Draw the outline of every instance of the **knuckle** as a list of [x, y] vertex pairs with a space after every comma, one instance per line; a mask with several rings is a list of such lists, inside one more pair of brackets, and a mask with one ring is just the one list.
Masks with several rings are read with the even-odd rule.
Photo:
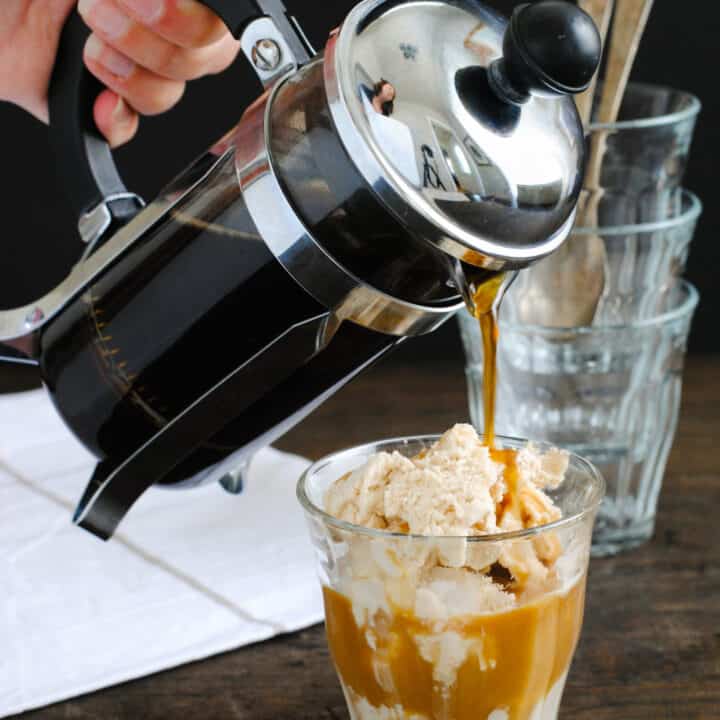
[[204, 49], [192, 50], [177, 48], [166, 60], [157, 72], [163, 76], [176, 81], [185, 81], [194, 80], [209, 74], [220, 72], [228, 66], [232, 59], [221, 49]]
[[219, 41], [227, 31], [223, 23], [214, 16], [204, 23], [199, 23], [194, 29], [189, 42], [191, 47], [197, 49], [207, 47]]
[[131, 104], [143, 115], [152, 116], [161, 114], [171, 109], [181, 98], [184, 92], [184, 83], [169, 83], [159, 90], [153, 85], [144, 88], [144, 91], [136, 98], [130, 100]]
[[185, 54], [182, 49], [175, 46], [168, 45], [161, 53], [153, 70], [155, 70], [158, 74], [163, 76], [172, 80], [181, 81], [186, 80], [185, 63]]

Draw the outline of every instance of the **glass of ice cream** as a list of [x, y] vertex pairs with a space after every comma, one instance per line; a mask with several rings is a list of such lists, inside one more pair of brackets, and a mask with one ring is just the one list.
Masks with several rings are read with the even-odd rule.
[[605, 488], [600, 474], [585, 460], [550, 447], [498, 437], [496, 450], [486, 447], [470, 425], [458, 425], [442, 436], [413, 437], [370, 444], [337, 453], [315, 463], [300, 480], [297, 496], [304, 507], [319, 560], [330, 650], [353, 720], [555, 720], [582, 623], [586, 578], [593, 522]]

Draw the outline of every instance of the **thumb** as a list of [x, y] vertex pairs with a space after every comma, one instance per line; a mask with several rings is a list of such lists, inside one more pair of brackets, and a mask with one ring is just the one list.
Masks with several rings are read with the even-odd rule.
[[139, 123], [139, 115], [121, 97], [112, 91], [106, 89], [101, 92], [94, 104], [94, 119], [98, 128], [108, 141], [111, 147], [115, 148], [128, 142], [135, 136]]

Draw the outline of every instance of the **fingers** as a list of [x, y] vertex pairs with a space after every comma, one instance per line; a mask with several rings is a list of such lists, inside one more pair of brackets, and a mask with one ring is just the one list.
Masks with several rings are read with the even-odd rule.
[[180, 100], [184, 92], [185, 83], [161, 77], [139, 66], [92, 34], [86, 43], [84, 57], [86, 66], [100, 81], [122, 98], [136, 111], [144, 115], [157, 115], [170, 109]]
[[129, 15], [118, 0], [81, 0], [79, 8], [84, 20], [98, 37], [137, 64], [154, 73], [169, 79], [184, 81], [219, 72], [225, 69], [231, 64], [238, 52], [238, 44], [228, 32], [223, 32], [214, 44], [195, 47], [184, 47], [171, 41]]
[[137, 127], [137, 114], [154, 115], [164, 112], [177, 103], [183, 95], [185, 82], [206, 75], [220, 72], [228, 67], [236, 57], [239, 47], [218, 17], [196, 0], [80, 0], [77, 9], [92, 32], [86, 44], [84, 58], [88, 69], [113, 92], [99, 96], [95, 109], [98, 126], [112, 144], [120, 144], [134, 135]]
[[111, 147], [115, 148], [131, 140], [137, 132], [139, 121], [139, 116], [124, 100], [115, 93], [109, 90], [105, 90], [98, 97], [94, 105], [94, 119], [98, 128], [108, 141]]
[[[195, 0], [79, 0], [78, 9], [85, 22], [93, 29], [93, 16], [99, 17], [112, 14], [119, 15], [127, 21], [133, 21], [145, 27], [174, 45], [189, 49], [194, 49], [215, 44], [228, 32], [221, 20], [205, 6]], [[122, 23], [123, 20], [112, 18], [110, 22]]]
[[220, 19], [206, 7], [195, 0], [118, 0], [118, 4], [131, 16], [173, 44], [187, 48], [196, 48], [211, 45], [221, 39], [228, 31]]

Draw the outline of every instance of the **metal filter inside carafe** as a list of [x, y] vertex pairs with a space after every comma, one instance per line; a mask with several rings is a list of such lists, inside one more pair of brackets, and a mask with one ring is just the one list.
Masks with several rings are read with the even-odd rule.
[[599, 36], [589, 17], [570, 3], [549, 0], [518, 8], [509, 23], [474, 0], [365, 0], [354, 9], [318, 56], [278, 0], [207, 2], [238, 37], [267, 92], [247, 109], [239, 124], [147, 206], [123, 186], [108, 149], [88, 120], [96, 89], [82, 66], [80, 49], [87, 33], [77, 15], [72, 16], [64, 34], [51, 87], [51, 132], [61, 167], [70, 168], [67, 185], [88, 250], [61, 286], [28, 307], [0, 313], [0, 340], [37, 362], [56, 407], [74, 433], [98, 458], [98, 465], [76, 512], [76, 523], [107, 539], [140, 495], [153, 484], [184, 487], [218, 479], [232, 493], [241, 490], [244, 470], [257, 449], [274, 441], [355, 376], [409, 337], [433, 331], [463, 307], [463, 271], [494, 273], [520, 269], [555, 250], [570, 232], [580, 188], [584, 150], [583, 131], [571, 96], [588, 86], [600, 58]]

